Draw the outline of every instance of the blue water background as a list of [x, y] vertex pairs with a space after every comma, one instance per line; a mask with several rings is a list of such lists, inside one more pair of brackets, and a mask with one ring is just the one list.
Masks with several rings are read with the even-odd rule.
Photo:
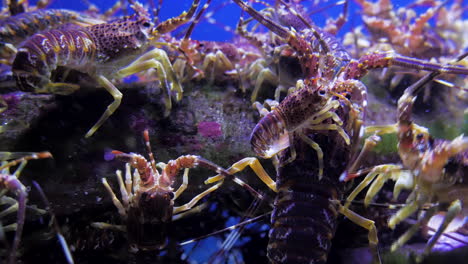
[[[203, 19], [196, 27], [192, 35], [192, 39], [214, 41], [228, 41], [232, 39], [233, 34], [225, 30], [224, 27], [234, 28], [240, 16], [241, 12], [240, 8], [231, 1], [225, 0], [213, 0], [206, 13], [213, 12], [212, 18], [216, 21], [216, 24], [212, 24], [207, 21], [209, 19]], [[343, 10], [342, 5], [332, 5], [340, 1], [337, 0], [303, 1], [304, 5], [309, 5], [309, 11], [314, 4], [314, 2], [318, 2], [317, 7], [332, 6], [312, 15], [312, 20], [319, 26], [323, 26], [327, 18], [336, 18]], [[160, 12], [160, 22], [180, 14], [185, 10], [188, 10], [192, 4], [192, 0], [164, 0]], [[353, 0], [349, 1], [348, 21], [337, 35], [341, 36], [355, 27], [362, 24], [360, 8]], [[75, 10], [84, 10], [88, 7], [83, 1], [75, 0], [52, 0], [53, 2], [49, 8], [65, 8]], [[96, 0], [91, 2], [97, 6], [102, 11], [112, 6], [117, 0]], [[393, 0], [392, 2], [395, 8], [403, 7], [415, 1]], [[419, 13], [424, 12], [428, 8], [423, 6], [415, 9]], [[259, 9], [263, 7], [260, 3], [253, 5]], [[468, 0], [464, 0], [464, 6], [468, 6]], [[448, 6], [454, 1], [448, 1]], [[463, 16], [468, 17], [467, 11]], [[38, 2], [30, 0], [32, 4]], [[159, 0], [154, 0], [155, 4]], [[149, 1], [139, 1], [145, 3]], [[206, 1], [201, 0], [202, 4]]]

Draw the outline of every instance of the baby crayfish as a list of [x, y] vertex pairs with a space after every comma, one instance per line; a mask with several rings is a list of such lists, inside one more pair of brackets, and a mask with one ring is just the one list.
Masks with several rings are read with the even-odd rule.
[[12, 70], [20, 89], [38, 93], [69, 94], [79, 89], [79, 84], [63, 82], [51, 79], [54, 71], [61, 67], [85, 73], [111, 94], [114, 99], [94, 126], [86, 133], [86, 137], [90, 137], [114, 112], [119, 106], [123, 95], [111, 81], [113, 79], [118, 79], [150, 69], [155, 69], [165, 97], [165, 117], [169, 114], [172, 106], [171, 99], [172, 91], [175, 91], [175, 96], [177, 101], [181, 100], [183, 91], [165, 51], [157, 48], [147, 49], [156, 44], [161, 34], [167, 33], [186, 23], [191, 19], [199, 5], [200, 0], [194, 0], [190, 9], [177, 17], [168, 20], [154, 26], [149, 14], [140, 3], [134, 2], [132, 7], [135, 11], [134, 15], [115, 20], [110, 22], [84, 27], [73, 27], [48, 31], [34, 35], [25, 41], [19, 49], [13, 63]]
[[[122, 198], [120, 202], [105, 178], [101, 180], [110, 195], [114, 204], [117, 208], [122, 219], [127, 224], [123, 227], [100, 222], [91, 224], [96, 228], [112, 228], [127, 232], [131, 251], [146, 250], [161, 250], [167, 245], [167, 227], [173, 220], [177, 220], [188, 214], [202, 210], [205, 205], [203, 204], [194, 208], [198, 201], [210, 193], [218, 189], [222, 182], [217, 183], [193, 198], [186, 204], [174, 207], [174, 201], [186, 190], [188, 183], [188, 170], [199, 166], [207, 168], [226, 177], [231, 176], [227, 171], [213, 163], [199, 156], [189, 155], [182, 156], [165, 164], [161, 163], [156, 164], [150, 147], [148, 131], [146, 129], [143, 134], [150, 161], [141, 155], [133, 153], [125, 153], [118, 151], [112, 151], [116, 158], [126, 162], [125, 184], [120, 170], [115, 171]], [[185, 169], [181, 186], [174, 192], [173, 186], [176, 176], [181, 169]], [[251, 187], [247, 186], [249, 190], [257, 194]], [[134, 168], [133, 174], [130, 168]], [[161, 169], [160, 173], [157, 168]]]
[[[7, 208], [1, 211], [0, 212], [0, 218], [1, 218], [10, 213], [17, 211], [17, 220], [15, 224], [2, 227], [3, 231], [16, 230], [15, 236], [10, 249], [9, 263], [15, 263], [16, 255], [16, 251], [19, 245], [25, 220], [26, 210], [26, 205], [28, 193], [26, 188], [18, 178], [21, 172], [24, 168], [29, 160], [51, 158], [52, 156], [50, 152], [30, 153], [20, 153], [0, 152], [0, 160], [8, 160], [19, 155], [24, 155], [22, 158], [15, 159], [0, 165], [0, 204], [12, 204]], [[17, 197], [17, 201], [12, 200], [5, 196], [8, 192], [14, 193]], [[18, 168], [11, 174], [8, 169], [15, 166], [19, 164]]]

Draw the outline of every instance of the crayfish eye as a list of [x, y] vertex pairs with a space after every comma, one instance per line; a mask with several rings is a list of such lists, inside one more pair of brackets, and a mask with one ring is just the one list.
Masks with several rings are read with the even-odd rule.
[[325, 96], [325, 91], [324, 90], [320, 90], [319, 93], [319, 95], [323, 96], [324, 94]]
[[148, 22], [144, 22], [143, 25], [143, 27], [149, 27], [152, 25]]

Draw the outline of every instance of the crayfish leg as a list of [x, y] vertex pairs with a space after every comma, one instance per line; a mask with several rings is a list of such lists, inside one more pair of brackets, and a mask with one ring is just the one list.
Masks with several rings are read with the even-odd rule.
[[126, 67], [122, 69], [117, 72], [117, 77], [122, 78], [126, 77], [130, 75], [150, 69], [156, 69], [157, 75], [162, 87], [163, 92], [166, 96], [165, 101], [165, 107], [166, 107], [164, 116], [167, 117], [169, 114], [172, 107], [171, 96], [172, 91], [175, 90], [176, 94], [176, 101], [181, 101], [183, 93], [183, 89], [179, 81], [171, 63], [165, 51], [161, 49], [154, 48], [141, 56], [136, 60]]
[[79, 89], [81, 87], [80, 86], [76, 84], [66, 83], [56, 82], [52, 82], [45, 85], [44, 90], [44, 92], [49, 93], [63, 95], [68, 95], [73, 93]]
[[347, 208], [339, 204], [338, 211], [354, 223], [368, 230], [368, 238], [369, 244], [373, 254], [374, 259], [379, 263], [383, 263], [380, 261], [380, 257], [377, 246], [378, 244], [378, 240], [377, 229], [375, 225], [375, 222], [371, 220], [359, 215]]
[[443, 221], [439, 227], [436, 232], [430, 239], [424, 251], [424, 255], [425, 255], [429, 254], [437, 241], [443, 233], [444, 231], [453, 220], [462, 210], [462, 205], [461, 201], [458, 199], [451, 203], [443, 220]]
[[12, 199], [7, 199], [10, 197], [1, 197], [0, 200], [0, 205], [3, 204], [12, 204], [5, 209], [0, 212], [0, 219], [12, 213], [17, 212], [18, 208], [18, 204], [16, 200]]
[[[241, 171], [245, 169], [248, 165], [254, 172], [269, 188], [275, 192], [277, 192], [276, 184], [273, 180], [268, 174], [260, 163], [257, 158], [252, 157], [248, 157], [241, 160], [233, 164], [227, 171], [230, 174], [234, 174]], [[206, 184], [212, 183], [216, 181], [223, 180], [223, 176], [217, 175], [206, 180], [205, 183]]]
[[9, 263], [15, 263], [16, 256], [16, 252], [18, 248], [20, 242], [24, 224], [25, 220], [26, 209], [27, 191], [25, 186], [20, 182], [16, 176], [10, 175], [0, 174], [0, 186], [4, 186], [7, 189], [13, 192], [17, 195], [17, 199], [18, 201], [16, 231], [11, 248], [9, 259]]
[[420, 217], [416, 223], [412, 226], [402, 235], [398, 238], [398, 240], [391, 245], [391, 252], [395, 251], [402, 246], [418, 231], [420, 227], [426, 224], [429, 220], [438, 210], [438, 206], [433, 206], [426, 211], [424, 215]]
[[391, 217], [388, 222], [388, 226], [392, 229], [394, 229], [396, 225], [411, 215], [419, 209], [420, 205], [419, 206], [419, 201], [415, 198], [412, 202], [407, 204]]
[[199, 205], [188, 210], [177, 214], [172, 216], [172, 221], [176, 221], [180, 219], [188, 216], [194, 214], [202, 212], [202, 211], [208, 207], [208, 203], [206, 202]]
[[115, 111], [119, 106], [121, 102], [122, 98], [122, 94], [108, 79], [101, 75], [98, 78], [98, 80], [99, 84], [105, 88], [112, 96], [114, 100], [107, 108], [100, 118], [86, 134], [85, 137], [87, 138], [93, 135], [97, 130]]
[[[254, 90], [252, 91], [251, 98], [251, 102], [254, 103], [257, 99], [257, 97], [261, 87], [262, 87], [263, 83], [268, 82], [268, 83], [277, 84], [279, 83], [278, 76], [273, 73], [269, 68], [265, 68], [261, 70], [256, 79], [255, 84]], [[277, 93], [275, 89], [275, 91], [275, 98], [276, 100], [276, 95]]]
[[174, 197], [173, 200], [176, 200], [186, 189], [188, 185], [188, 174], [190, 169], [189, 168], [185, 168], [183, 176], [183, 181], [181, 185], [179, 187], [174, 193]]
[[222, 181], [213, 186], [194, 197], [192, 200], [185, 204], [181, 206], [173, 208], [173, 214], [177, 214], [181, 212], [186, 211], [192, 208], [197, 202], [210, 193], [218, 189], [223, 183]]
[[126, 219], [127, 217], [127, 213], [124, 207], [117, 197], [105, 178], [102, 178], [102, 183], [105, 187], [112, 199], [112, 201], [114, 205], [118, 210], [118, 211], [122, 218]]
[[314, 141], [302, 133], [299, 133], [300, 138], [313, 148], [317, 153], [317, 155], [319, 166], [319, 170], [318, 179], [321, 180], [323, 176], [324, 165], [323, 156], [323, 152], [320, 146]]

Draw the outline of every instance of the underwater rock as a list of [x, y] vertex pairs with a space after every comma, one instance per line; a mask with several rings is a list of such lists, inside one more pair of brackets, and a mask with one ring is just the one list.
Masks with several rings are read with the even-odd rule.
[[0, 142], [2, 142], [1, 151], [14, 150], [18, 138], [31, 129], [48, 113], [56, 107], [55, 96], [46, 94], [38, 94], [19, 92], [14, 92], [0, 95], [0, 99], [2, 99], [5, 105], [4, 111], [0, 113]]

